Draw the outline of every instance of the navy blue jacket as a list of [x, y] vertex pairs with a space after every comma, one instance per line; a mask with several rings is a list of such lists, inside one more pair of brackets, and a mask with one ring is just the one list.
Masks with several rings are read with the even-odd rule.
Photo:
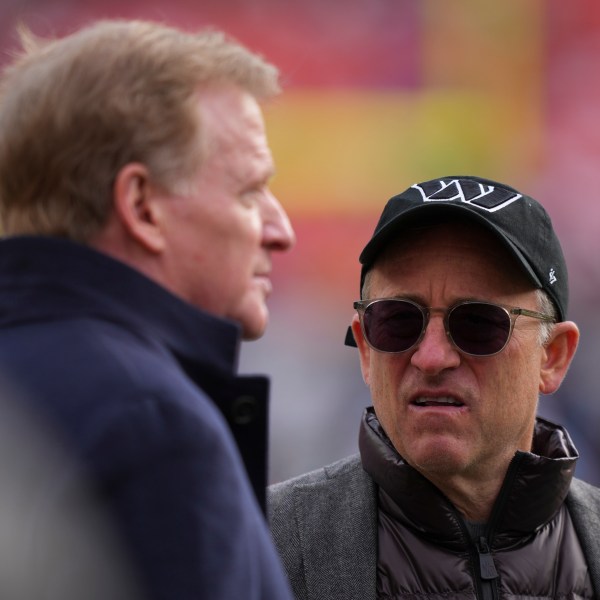
[[[53, 424], [65, 445], [83, 464], [102, 502], [116, 521], [118, 529], [137, 566], [150, 597], [160, 599], [285, 599], [291, 596], [262, 513], [266, 480], [268, 379], [236, 376], [239, 327], [195, 309], [135, 270], [103, 254], [73, 242], [44, 237], [16, 237], [0, 241], [0, 368], [40, 413]], [[46, 502], [60, 502], [61, 490], [69, 487], [75, 470], [58, 475]]]

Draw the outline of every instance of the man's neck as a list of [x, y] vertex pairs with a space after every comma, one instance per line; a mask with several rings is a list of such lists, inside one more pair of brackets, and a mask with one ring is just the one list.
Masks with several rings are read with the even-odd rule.
[[479, 478], [474, 480], [463, 476], [443, 477], [438, 477], [423, 473], [450, 501], [466, 520], [474, 522], [487, 522], [489, 518], [503, 482], [506, 470], [500, 476], [483, 480]]

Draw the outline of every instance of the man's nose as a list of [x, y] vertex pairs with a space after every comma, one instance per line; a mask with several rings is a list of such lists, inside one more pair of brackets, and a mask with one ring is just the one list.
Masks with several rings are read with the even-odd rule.
[[264, 243], [269, 249], [277, 251], [286, 251], [292, 248], [296, 242], [296, 236], [288, 216], [282, 205], [272, 193], [268, 190], [263, 209], [264, 230], [263, 233]]
[[429, 375], [435, 375], [447, 369], [456, 368], [460, 363], [461, 358], [460, 354], [448, 337], [445, 330], [443, 316], [432, 314], [427, 325], [424, 335], [411, 356], [411, 364], [423, 372]]

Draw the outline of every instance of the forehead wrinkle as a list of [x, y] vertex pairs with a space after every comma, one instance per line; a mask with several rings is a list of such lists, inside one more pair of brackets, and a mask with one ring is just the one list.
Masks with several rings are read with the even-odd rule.
[[226, 179], [237, 188], [243, 188], [249, 185], [267, 183], [274, 174], [274, 164], [263, 126], [258, 114], [251, 114], [236, 115], [235, 119], [225, 119], [220, 129], [207, 136], [211, 147], [204, 164], [206, 170], [210, 173], [219, 168]]

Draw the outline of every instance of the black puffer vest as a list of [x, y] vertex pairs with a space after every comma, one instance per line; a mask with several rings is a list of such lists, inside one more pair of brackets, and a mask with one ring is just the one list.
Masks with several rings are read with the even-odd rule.
[[533, 453], [518, 452], [513, 459], [489, 520], [478, 534], [473, 535], [459, 512], [437, 488], [405, 462], [395, 450], [371, 409], [366, 414], [360, 430], [360, 449], [363, 466], [379, 486], [379, 546], [377, 580], [377, 597], [383, 599], [423, 600], [494, 599], [592, 599], [593, 595], [587, 564], [564, 501], [568, 492], [578, 454], [565, 430], [539, 418], [536, 424]]

